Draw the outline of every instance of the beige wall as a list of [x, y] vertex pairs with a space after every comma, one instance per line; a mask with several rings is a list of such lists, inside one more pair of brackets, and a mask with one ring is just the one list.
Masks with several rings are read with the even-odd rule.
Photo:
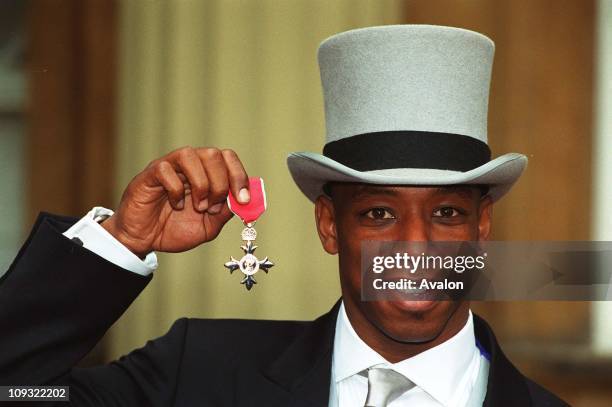
[[109, 333], [110, 357], [114, 357], [144, 344], [146, 340], [164, 333], [175, 319], [182, 316], [293, 319], [310, 319], [328, 310], [339, 296], [336, 259], [323, 253], [314, 226], [313, 207], [294, 185], [286, 168], [285, 159], [288, 152], [303, 150], [320, 151], [324, 139], [323, 108], [316, 57], [317, 45], [326, 37], [340, 31], [368, 25], [399, 23], [403, 16], [400, 2], [392, 0], [377, 1], [271, 0], [248, 2], [235, 0], [199, 1], [138, 1], [120, 2], [120, 88], [117, 198], [125, 184], [152, 159], [172, 149], [185, 145], [231, 148], [237, 151], [250, 174], [264, 177], [270, 208], [257, 225], [259, 254], [269, 256], [277, 265], [267, 274], [257, 275], [258, 284], [249, 293], [239, 283], [239, 275], [230, 275], [222, 265], [230, 255], [239, 256], [241, 222], [234, 218], [214, 242], [184, 254], [159, 255], [160, 267], [150, 285]]

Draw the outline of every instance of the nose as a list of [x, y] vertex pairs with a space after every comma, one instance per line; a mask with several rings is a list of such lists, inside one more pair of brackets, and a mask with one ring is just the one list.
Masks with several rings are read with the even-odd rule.
[[402, 231], [402, 240], [406, 241], [410, 241], [425, 242], [430, 240], [430, 224], [424, 219], [421, 216], [415, 215], [405, 217], [405, 222], [401, 223]]

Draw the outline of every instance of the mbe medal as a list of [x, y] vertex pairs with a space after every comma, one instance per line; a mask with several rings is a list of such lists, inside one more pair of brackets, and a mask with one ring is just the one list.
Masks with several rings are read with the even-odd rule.
[[257, 235], [254, 225], [256, 221], [266, 209], [266, 199], [263, 179], [255, 177], [249, 179], [249, 185], [250, 201], [246, 204], [240, 204], [231, 193], [228, 196], [228, 205], [230, 210], [241, 219], [245, 226], [241, 234], [242, 240], [246, 243], [241, 246], [244, 253], [243, 257], [239, 261], [230, 256], [230, 260], [223, 265], [232, 273], [238, 269], [246, 276], [241, 281], [249, 291], [256, 282], [254, 276], [260, 269], [267, 273], [274, 264], [266, 256], [263, 260], [259, 260], [253, 253], [257, 247], [254, 243]]

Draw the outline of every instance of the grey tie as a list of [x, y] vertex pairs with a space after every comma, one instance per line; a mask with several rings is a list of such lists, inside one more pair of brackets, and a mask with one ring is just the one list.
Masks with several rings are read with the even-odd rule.
[[416, 385], [414, 383], [401, 374], [393, 370], [384, 368], [373, 367], [368, 369], [368, 392], [365, 404], [365, 407], [384, 407], [410, 389]]

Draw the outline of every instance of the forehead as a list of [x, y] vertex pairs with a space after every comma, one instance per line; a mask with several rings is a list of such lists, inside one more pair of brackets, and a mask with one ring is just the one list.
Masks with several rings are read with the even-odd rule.
[[346, 195], [352, 199], [357, 199], [369, 196], [378, 196], [382, 195], [399, 197], [406, 196], [415, 196], [417, 195], [430, 197], [434, 197], [442, 195], [457, 195], [464, 198], [471, 199], [478, 195], [479, 186], [471, 185], [444, 185], [440, 186], [422, 185], [379, 185], [355, 183], [332, 183], [330, 190], [339, 192], [343, 195]]

